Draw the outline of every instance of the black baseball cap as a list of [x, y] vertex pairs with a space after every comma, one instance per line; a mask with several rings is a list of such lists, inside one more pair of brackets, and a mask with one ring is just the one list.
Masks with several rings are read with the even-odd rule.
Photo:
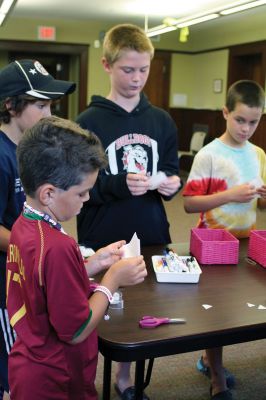
[[17, 60], [12, 62], [2, 69], [0, 71], [0, 99], [5, 99], [13, 96], [25, 94], [41, 99], [57, 99], [64, 95], [72, 93], [76, 89], [76, 84], [72, 82], [54, 79], [46, 70], [38, 60], [26, 60]]

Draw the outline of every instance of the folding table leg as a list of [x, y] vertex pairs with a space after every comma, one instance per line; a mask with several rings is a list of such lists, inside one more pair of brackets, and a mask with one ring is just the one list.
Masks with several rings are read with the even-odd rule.
[[149, 359], [149, 363], [148, 365], [146, 377], [144, 382], [145, 364], [145, 360], [136, 361], [135, 380], [135, 399], [133, 400], [142, 400], [143, 396], [143, 390], [149, 385], [151, 377], [154, 360], [153, 358]]
[[151, 377], [154, 361], [154, 358], [150, 359], [149, 358], [149, 362], [146, 375], [144, 384], [144, 388], [145, 388], [149, 385]]
[[135, 396], [134, 400], [142, 400], [143, 396], [144, 384], [144, 380], [145, 364], [145, 360], [138, 360], [137, 362], [136, 360], [135, 379]]
[[110, 400], [111, 382], [111, 376], [112, 360], [106, 357], [104, 357], [104, 361], [103, 380], [103, 387], [102, 400]]

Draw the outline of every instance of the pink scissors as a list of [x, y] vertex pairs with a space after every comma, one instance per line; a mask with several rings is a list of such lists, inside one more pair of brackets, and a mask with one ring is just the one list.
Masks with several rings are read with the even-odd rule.
[[139, 322], [140, 327], [143, 328], [154, 328], [160, 325], [165, 324], [169, 324], [173, 323], [180, 324], [186, 323], [186, 320], [182, 318], [173, 318], [161, 317], [147, 316], [143, 316]]

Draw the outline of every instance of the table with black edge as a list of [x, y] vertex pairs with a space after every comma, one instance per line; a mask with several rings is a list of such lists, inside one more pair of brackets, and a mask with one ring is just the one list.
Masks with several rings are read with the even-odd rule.
[[[110, 320], [101, 322], [98, 329], [99, 339], [99, 350], [104, 358], [103, 391], [102, 400], [110, 400], [111, 374], [112, 361], [123, 362], [136, 362], [135, 379], [135, 400], [141, 400], [144, 388], [149, 384], [154, 358], [161, 357], [215, 347], [262, 339], [266, 338], [266, 325], [265, 310], [258, 310], [259, 305], [266, 306], [266, 269], [258, 265], [252, 265], [246, 261], [248, 240], [241, 240], [239, 250], [239, 265], [201, 265], [202, 272], [198, 283], [157, 283], [150, 256], [162, 254], [163, 246], [144, 247], [142, 251], [147, 265], [148, 275], [143, 283], [122, 289], [124, 304], [124, 309], [118, 310], [109, 310]], [[178, 325], [163, 325], [153, 329], [140, 329], [138, 322], [145, 315], [186, 318], [186, 324]], [[179, 255], [189, 255], [189, 243], [170, 245]], [[147, 371], [145, 377], [145, 360], [149, 360]], [[203, 308], [203, 304], [213, 305], [207, 310]], [[256, 306], [251, 308], [246, 303], [251, 303]]]

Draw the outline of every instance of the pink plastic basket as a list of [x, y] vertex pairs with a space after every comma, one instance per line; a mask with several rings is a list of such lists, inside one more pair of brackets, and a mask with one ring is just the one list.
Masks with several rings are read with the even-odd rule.
[[195, 256], [199, 263], [204, 264], [237, 264], [239, 256], [239, 240], [235, 238], [232, 234], [227, 231], [223, 229], [208, 229], [195, 228], [191, 229], [190, 248], [190, 253]]
[[252, 230], [250, 236], [248, 246], [248, 257], [252, 259], [258, 263], [265, 268], [266, 268], [266, 230]]

